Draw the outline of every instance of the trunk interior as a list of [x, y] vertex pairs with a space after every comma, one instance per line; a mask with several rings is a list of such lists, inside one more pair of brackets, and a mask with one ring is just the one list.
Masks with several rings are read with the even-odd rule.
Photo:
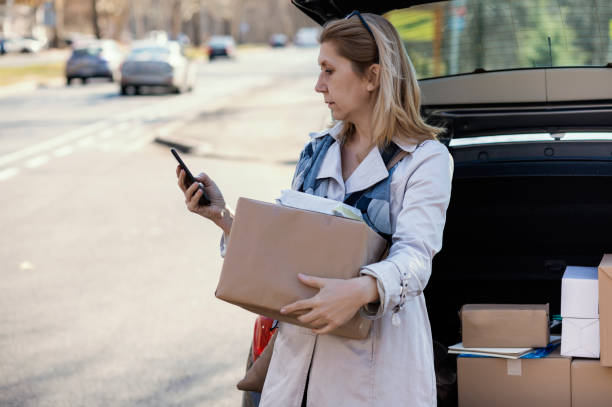
[[[512, 156], [517, 157], [516, 146], [506, 145], [471, 147], [451, 150], [455, 161], [455, 169], [450, 206], [448, 210], [442, 251], [434, 258], [432, 275], [425, 292], [434, 339], [448, 346], [461, 341], [459, 311], [462, 305], [468, 303], [550, 303], [551, 315], [560, 313], [561, 278], [566, 265], [598, 266], [603, 254], [612, 249], [612, 142], [592, 142], [588, 148], [598, 156], [586, 157], [545, 159], [524, 151], [523, 156], [533, 155], [528, 160], [504, 157], [503, 150], [513, 151]], [[523, 150], [543, 151], [564, 142], [553, 142], [548, 143], [524, 143]], [[489, 156], [501, 157], [496, 160], [478, 160], [471, 157], [482, 157], [483, 152]]]
[[[438, 342], [436, 352], [439, 395], [439, 405], [455, 405], [456, 389], [453, 376], [456, 372], [455, 357], [446, 353], [446, 347], [461, 341], [459, 310], [465, 303], [549, 303], [551, 315], [560, 314], [561, 280], [565, 265], [598, 266], [603, 254], [612, 250], [612, 142], [592, 142], [585, 147], [584, 143], [554, 142], [524, 143], [519, 147], [515, 145], [476, 146], [451, 149], [455, 162], [453, 187], [444, 235], [443, 249], [434, 259], [432, 275], [425, 292], [434, 341]], [[561, 143], [571, 151], [582, 151], [579, 157], [547, 157], [544, 152], [551, 148], [560, 151]]]

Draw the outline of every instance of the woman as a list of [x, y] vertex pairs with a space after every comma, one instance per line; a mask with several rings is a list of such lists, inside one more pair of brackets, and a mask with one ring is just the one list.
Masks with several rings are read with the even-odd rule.
[[[364, 267], [357, 278], [342, 280], [300, 276], [302, 283], [320, 289], [314, 297], [283, 306], [281, 313], [307, 311], [299, 319], [314, 326], [312, 330], [281, 322], [259, 406], [436, 406], [436, 387], [431, 333], [423, 291], [431, 272], [432, 257], [441, 249], [443, 227], [451, 190], [452, 160], [446, 148], [435, 139], [442, 129], [426, 125], [420, 115], [420, 94], [414, 71], [397, 33], [391, 24], [379, 16], [354, 12], [346, 18], [328, 23], [323, 30], [318, 61], [322, 69], [314, 90], [322, 94], [336, 123], [332, 128], [313, 135], [300, 157], [292, 184], [293, 189], [353, 204], [361, 210], [367, 223], [392, 243], [388, 257], [384, 260]], [[196, 184], [185, 190], [183, 186], [184, 173], [178, 167], [179, 185], [184, 190], [188, 209], [212, 220], [224, 231], [224, 239], [231, 231], [232, 217], [219, 190], [211, 179], [203, 173], [199, 178], [212, 200], [211, 207], [198, 206], [199, 193]], [[357, 312], [374, 321], [368, 339], [356, 340], [326, 334], [352, 317]], [[386, 169], [393, 157], [403, 156], [402, 160]]]

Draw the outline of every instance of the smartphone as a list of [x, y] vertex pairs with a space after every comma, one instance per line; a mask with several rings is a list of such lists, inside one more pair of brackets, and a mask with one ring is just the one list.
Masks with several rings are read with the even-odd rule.
[[[172, 153], [178, 162], [181, 168], [185, 171], [186, 175], [184, 180], [184, 184], [187, 189], [196, 181], [192, 174], [179, 155], [177, 151], [173, 148], [170, 149]], [[202, 191], [202, 194], [199, 200], [199, 205], [203, 206], [207, 206], [211, 204], [211, 202], [202, 185], [200, 185], [198, 189]]]

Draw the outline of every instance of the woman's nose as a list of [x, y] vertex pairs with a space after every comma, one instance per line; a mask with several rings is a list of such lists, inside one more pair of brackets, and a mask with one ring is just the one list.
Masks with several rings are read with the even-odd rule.
[[324, 83], [321, 77], [320, 75], [315, 85], [315, 91], [321, 93], [323, 93], [327, 91], [327, 87]]

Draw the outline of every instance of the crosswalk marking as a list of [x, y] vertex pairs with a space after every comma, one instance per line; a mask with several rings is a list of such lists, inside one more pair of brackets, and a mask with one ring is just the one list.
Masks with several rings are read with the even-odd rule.
[[18, 174], [19, 173], [19, 169], [14, 167], [11, 167], [4, 170], [0, 171], [0, 181], [3, 181], [8, 179]]
[[44, 164], [49, 161], [49, 157], [46, 155], [41, 155], [30, 159], [25, 162], [25, 166], [28, 168], [36, 168]]

